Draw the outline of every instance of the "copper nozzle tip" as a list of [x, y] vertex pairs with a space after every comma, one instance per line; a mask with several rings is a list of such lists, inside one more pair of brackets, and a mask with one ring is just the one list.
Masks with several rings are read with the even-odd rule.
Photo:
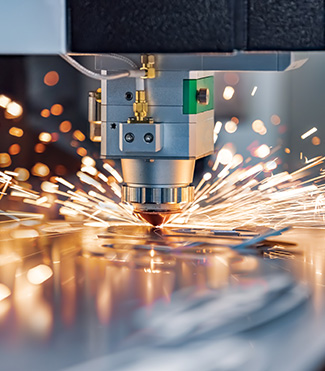
[[143, 211], [139, 212], [135, 211], [135, 215], [142, 220], [149, 222], [151, 225], [155, 226], [159, 226], [166, 223], [175, 213], [171, 212], [169, 212]]

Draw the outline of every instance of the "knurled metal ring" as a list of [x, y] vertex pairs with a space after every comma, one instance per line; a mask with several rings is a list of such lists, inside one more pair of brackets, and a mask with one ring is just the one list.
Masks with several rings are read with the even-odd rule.
[[139, 187], [133, 187], [126, 185], [122, 185], [122, 201], [130, 203], [147, 204], [154, 204], [175, 203], [192, 202], [194, 199], [194, 186], [179, 187], [163, 188]]

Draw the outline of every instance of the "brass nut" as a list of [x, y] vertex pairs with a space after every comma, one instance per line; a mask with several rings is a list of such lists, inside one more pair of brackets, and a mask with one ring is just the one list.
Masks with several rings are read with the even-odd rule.
[[141, 60], [142, 66], [139, 70], [143, 70], [147, 73], [146, 74], [143, 78], [148, 78], [150, 79], [155, 78], [156, 74], [154, 64], [155, 66], [155, 56], [153, 55], [149, 55], [143, 54], [145, 55], [141, 55]]
[[155, 78], [156, 74], [155, 68], [148, 68], [146, 73], [146, 77], [149, 79], [151, 79]]

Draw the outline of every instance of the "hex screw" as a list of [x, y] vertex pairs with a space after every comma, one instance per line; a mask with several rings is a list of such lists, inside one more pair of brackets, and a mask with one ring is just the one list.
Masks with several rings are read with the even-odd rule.
[[144, 141], [147, 143], [151, 143], [154, 139], [154, 138], [153, 134], [149, 133], [146, 133], [144, 136]]
[[124, 137], [126, 142], [130, 143], [133, 142], [135, 137], [133, 133], [129, 132], [127, 133], [126, 133]]

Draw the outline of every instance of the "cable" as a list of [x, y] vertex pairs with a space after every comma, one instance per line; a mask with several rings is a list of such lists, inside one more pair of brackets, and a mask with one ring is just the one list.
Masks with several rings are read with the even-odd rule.
[[107, 55], [110, 56], [115, 59], [123, 61], [131, 66], [135, 69], [137, 69], [140, 67], [137, 64], [130, 59], [124, 56], [117, 54], [111, 53]]
[[[107, 75], [102, 75], [98, 73], [92, 71], [88, 69], [71, 57], [69, 55], [61, 54], [61, 57], [77, 70], [83, 74], [93, 79], [102, 80], [112, 80], [127, 77], [132, 77], [136, 78], [144, 76], [145, 72], [138, 70], [131, 70], [122, 72], [118, 72]], [[125, 57], [119, 56], [112, 54], [111, 57], [122, 60], [129, 64], [133, 63], [132, 64], [133, 67], [137, 68], [136, 64], [132, 61]]]

